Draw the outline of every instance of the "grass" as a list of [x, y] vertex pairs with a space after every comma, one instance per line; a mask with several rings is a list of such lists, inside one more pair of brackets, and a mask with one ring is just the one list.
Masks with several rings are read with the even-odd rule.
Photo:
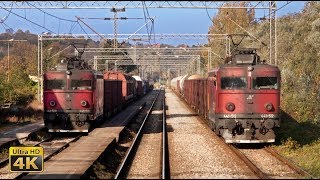
[[320, 178], [320, 123], [313, 123], [308, 121], [302, 122], [298, 122], [289, 115], [287, 113], [283, 112], [281, 127], [277, 130], [276, 135], [277, 133], [277, 139], [274, 147], [280, 154], [289, 159], [293, 161], [299, 166], [317, 178]]

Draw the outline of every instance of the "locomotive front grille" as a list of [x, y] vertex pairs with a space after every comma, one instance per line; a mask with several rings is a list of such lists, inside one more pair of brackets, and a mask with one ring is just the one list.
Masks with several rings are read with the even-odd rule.
[[88, 128], [89, 121], [92, 119], [92, 113], [80, 113], [78, 110], [76, 113], [64, 112], [45, 112], [44, 117], [44, 121], [47, 128], [48, 126], [49, 132], [87, 132]]

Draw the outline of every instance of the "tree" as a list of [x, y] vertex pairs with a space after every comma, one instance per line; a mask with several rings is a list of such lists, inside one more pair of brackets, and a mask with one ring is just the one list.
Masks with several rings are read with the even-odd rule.
[[[248, 10], [247, 8], [236, 9], [228, 8], [222, 8], [224, 9], [219, 9], [218, 14], [212, 18], [213, 25], [209, 27], [209, 34], [238, 34], [247, 33], [241, 28], [247, 29], [250, 25], [254, 23], [254, 10], [252, 9]], [[225, 56], [226, 48], [225, 40], [217, 40], [209, 38], [209, 44], [213, 51], [216, 56], [213, 57], [215, 61], [213, 61], [214, 65], [215, 66], [223, 64], [223, 60]], [[248, 2], [227, 2], [224, 7], [232, 7], [237, 6], [244, 7], [248, 6]], [[240, 42], [241, 38], [234, 37], [234, 41]], [[231, 49], [235, 48], [232, 45]], [[238, 27], [241, 26], [242, 28]]]

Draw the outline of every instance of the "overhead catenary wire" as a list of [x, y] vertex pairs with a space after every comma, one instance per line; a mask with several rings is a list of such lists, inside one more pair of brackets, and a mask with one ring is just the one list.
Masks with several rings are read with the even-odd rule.
[[78, 23], [76, 20], [73, 24], [72, 22], [69, 32], [70, 35], [71, 33]]
[[5, 17], [0, 20], [0, 23], [4, 23], [11, 13], [13, 5], [13, 4], [12, 2], [11, 8], [9, 12]]
[[[285, 4], [279, 8], [278, 8], [274, 11], [268, 14], [269, 15], [264, 15], [264, 17], [267, 17], [272, 14], [280, 10], [289, 4], [293, 2], [294, 1], [287, 1], [286, 4]], [[209, 14], [208, 9], [206, 4], [207, 2], [206, 1], [204, 2], [203, 3], [206, 9], [206, 12], [209, 18], [212, 22], [213, 23], [214, 23], [211, 16]], [[260, 2], [256, 4], [253, 8], [257, 7], [261, 2]]]
[[[9, 26], [4, 22], [1, 23], [4, 28], [6, 28], [4, 26], [4, 24], [7, 28], [11, 29], [13, 29]], [[5, 30], [6, 30], [7, 29], [5, 29]]]
[[278, 11], [286, 6], [292, 2], [293, 1], [287, 1], [287, 3], [281, 7], [277, 9], [274, 11], [273, 11], [266, 16], [267, 17], [272, 14]]
[[4, 23], [0, 23], [4, 29], [6, 32], [6, 26], [5, 28]]
[[[150, 18], [150, 13], [149, 15], [148, 9], [144, 1], [142, 2], [143, 6], [143, 9], [145, 21], [146, 24], [147, 22], [147, 18]], [[149, 29], [148, 23], [146, 26], [147, 30], [147, 31], [149, 42], [149, 44], [151, 44], [150, 40], [151, 38], [151, 34], [154, 28], [153, 29], [154, 23], [153, 19], [152, 22], [152, 24], [150, 28], [150, 32]], [[147, 17], [146, 15], [147, 13]]]
[[[144, 15], [145, 23], [147, 23], [146, 17], [145, 6], [146, 8], [145, 3], [146, 2], [142, 2], [143, 6], [143, 11]], [[150, 39], [149, 32], [149, 27], [150, 26], [146, 25], [147, 31], [147, 33]]]
[[85, 34], [91, 39], [90, 35], [86, 32], [79, 22], [78, 20], [77, 22], [78, 24]]
[[[107, 17], [103, 18], [89, 18], [91, 17], [85, 18], [80, 18], [79, 16], [79, 19], [86, 19], [101, 20], [112, 20], [117, 19], [122, 20], [137, 19], [145, 19], [143, 18], [129, 18], [125, 17], [113, 18], [107, 18], [109, 17], [105, 18]], [[153, 18], [149, 18], [147, 19], [151, 19]]]
[[[29, 22], [42, 28], [50, 32], [51, 33], [55, 33], [55, 32], [43, 26], [28, 19], [18, 14], [11, 11], [11, 15], [12, 14], [13, 14], [23, 19], [28, 21]], [[0, 5], [0, 9], [1, 8], [9, 12], [10, 12], [9, 10]]]
[[71, 22], [77, 22], [75, 20], [71, 20], [62, 18], [51, 14], [39, 8], [34, 5], [33, 5], [28, 2], [27, 3], [27, 4], [34, 7], [44, 13], [52, 17], [56, 18], [60, 20]]
[[213, 21], [211, 16], [209, 15], [206, 3], [206, 1], [202, 4], [204, 4], [206, 8], [206, 12], [209, 18], [212, 22], [213, 23], [215, 22]]

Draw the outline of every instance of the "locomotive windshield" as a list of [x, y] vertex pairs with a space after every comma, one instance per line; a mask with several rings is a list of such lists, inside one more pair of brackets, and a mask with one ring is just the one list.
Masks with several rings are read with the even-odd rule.
[[256, 89], [279, 89], [277, 81], [277, 77], [257, 77], [253, 79], [253, 88]]
[[71, 89], [74, 90], [86, 90], [91, 89], [91, 80], [71, 80]]
[[61, 90], [65, 89], [65, 84], [66, 84], [65, 80], [59, 80], [55, 79], [53, 80], [47, 80], [46, 83], [46, 89], [48, 90], [50, 90], [63, 89]]
[[244, 89], [248, 86], [247, 85], [246, 77], [221, 77], [221, 89]]

